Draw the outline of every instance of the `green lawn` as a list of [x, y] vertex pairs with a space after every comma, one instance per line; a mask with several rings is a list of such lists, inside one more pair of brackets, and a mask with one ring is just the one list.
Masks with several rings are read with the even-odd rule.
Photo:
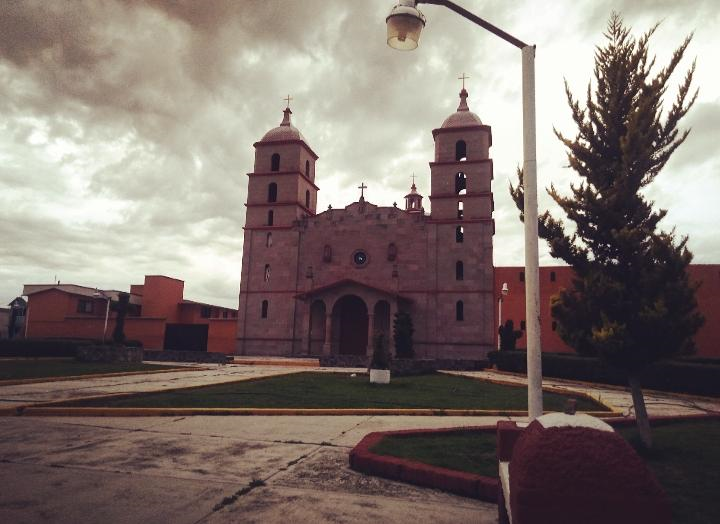
[[15, 380], [97, 374], [142, 371], [151, 371], [171, 368], [171, 366], [164, 366], [151, 364], [118, 362], [114, 363], [100, 363], [78, 362], [72, 359], [11, 359], [7, 360], [0, 360], [0, 380]]
[[475, 431], [460, 431], [451, 433], [423, 435], [395, 435], [386, 437], [370, 450], [375, 453], [381, 455], [388, 455], [417, 461], [436, 466], [492, 477], [498, 477], [498, 467], [496, 457], [496, 438], [495, 433], [483, 433]]
[[[653, 428], [654, 449], [650, 452], [643, 451], [635, 428], [623, 428], [618, 431], [640, 452], [670, 497], [673, 510], [673, 522], [685, 524], [720, 522], [720, 501], [717, 496], [720, 483], [720, 420], [681, 422]], [[453, 434], [420, 436], [412, 435], [399, 435], [387, 437], [371, 450], [376, 453], [406, 458], [429, 464], [493, 477], [497, 477], [497, 463], [495, 453], [495, 435], [486, 433], [458, 432]]]
[[[101, 399], [75, 402], [69, 405], [127, 407], [207, 407], [230, 408], [234, 407], [267, 408], [400, 408], [525, 410], [527, 405], [527, 390], [522, 387], [497, 385], [468, 378], [441, 374], [393, 378], [389, 385], [370, 384], [367, 374], [359, 374], [355, 377], [344, 373], [330, 373], [304, 372], [251, 381], [237, 382], [200, 388], [156, 393], [117, 399]], [[568, 398], [559, 394], [544, 393], [545, 404], [549, 409], [561, 410]], [[578, 410], [605, 410], [603, 406], [584, 399], [578, 399]]]

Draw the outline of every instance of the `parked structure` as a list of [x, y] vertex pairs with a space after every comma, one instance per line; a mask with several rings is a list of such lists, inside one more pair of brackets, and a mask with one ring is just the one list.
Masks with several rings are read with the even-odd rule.
[[[147, 275], [142, 285], [131, 285], [129, 305], [124, 330], [127, 339], [140, 341], [148, 349], [207, 351], [232, 353], [237, 319], [237, 310], [183, 299], [184, 282], [167, 276]], [[44, 284], [40, 285], [25, 285], [23, 293], [27, 297], [26, 336], [30, 338], [81, 338], [102, 340], [104, 333], [110, 338], [114, 324], [115, 315], [114, 308], [120, 292], [115, 290], [103, 290], [71, 284]], [[108, 317], [107, 331], [105, 327], [106, 312]]]

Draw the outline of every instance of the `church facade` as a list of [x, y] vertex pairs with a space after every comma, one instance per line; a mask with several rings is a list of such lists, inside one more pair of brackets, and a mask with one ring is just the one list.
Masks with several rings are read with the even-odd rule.
[[480, 359], [494, 346], [493, 233], [492, 161], [488, 152], [492, 144], [491, 131], [467, 106], [467, 91], [463, 88], [458, 109], [432, 132], [435, 143], [434, 159], [430, 163], [432, 214], [427, 214], [414, 182], [403, 206], [382, 207], [365, 200], [363, 183], [359, 200], [341, 209], [316, 210], [317, 193], [322, 180], [316, 176], [317, 155], [291, 121], [291, 110], [285, 108], [283, 121], [255, 144], [255, 164], [249, 178], [239, 303], [236, 353], [242, 355], [370, 355], [374, 333], [384, 333], [392, 341], [392, 322], [396, 311], [408, 311], [414, 326], [414, 348], [417, 357]]

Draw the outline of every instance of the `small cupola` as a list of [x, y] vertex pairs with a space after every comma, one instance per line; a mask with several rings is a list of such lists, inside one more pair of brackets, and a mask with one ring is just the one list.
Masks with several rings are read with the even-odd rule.
[[405, 211], [412, 213], [418, 213], [422, 212], [422, 202], [423, 196], [417, 192], [417, 188], [414, 181], [414, 174], [413, 177], [413, 184], [412, 182], [410, 193], [405, 196]]

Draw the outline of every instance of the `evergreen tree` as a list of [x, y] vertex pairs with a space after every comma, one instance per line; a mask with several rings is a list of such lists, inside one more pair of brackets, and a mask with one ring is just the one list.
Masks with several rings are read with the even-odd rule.
[[395, 343], [395, 352], [397, 358], [414, 358], [413, 338], [414, 330], [411, 316], [406, 311], [398, 311], [395, 315], [393, 322], [393, 332]]
[[[657, 228], [667, 210], [653, 210], [653, 202], [647, 200], [640, 191], [651, 183], [690, 132], [680, 132], [676, 126], [696, 100], [697, 91], [690, 95], [695, 63], [686, 73], [672, 104], [664, 111], [663, 99], [671, 76], [680, 62], [691, 39], [687, 37], [673, 54], [668, 65], [655, 74], [652, 70], [656, 60], [648, 58], [648, 45], [657, 25], [636, 40], [617, 13], [612, 13], [608, 23], [605, 46], [597, 48], [594, 67], [595, 91], [588, 85], [585, 107], [581, 108], [566, 83], [566, 96], [578, 131], [575, 137], [567, 138], [556, 130], [556, 134], [566, 147], [569, 165], [582, 179], [579, 185], [571, 185], [571, 196], [565, 198], [551, 185], [548, 193], [575, 225], [574, 232], [568, 232], [564, 223], [545, 212], [539, 219], [539, 236], [549, 242], [551, 255], [563, 260], [573, 267], [576, 276], [572, 287], [553, 297], [552, 314], [558, 322], [559, 336], [580, 354], [597, 355], [626, 373], [631, 389], [640, 436], [647, 447], [653, 445], [640, 382], [641, 371], [657, 359], [694, 351], [692, 338], [704, 320], [696, 310], [695, 285], [690, 285], [686, 269], [693, 256], [687, 248], [687, 237], [676, 238], [674, 230], [665, 233]], [[519, 185], [509, 189], [521, 213], [523, 198], [522, 175], [519, 171]]]

